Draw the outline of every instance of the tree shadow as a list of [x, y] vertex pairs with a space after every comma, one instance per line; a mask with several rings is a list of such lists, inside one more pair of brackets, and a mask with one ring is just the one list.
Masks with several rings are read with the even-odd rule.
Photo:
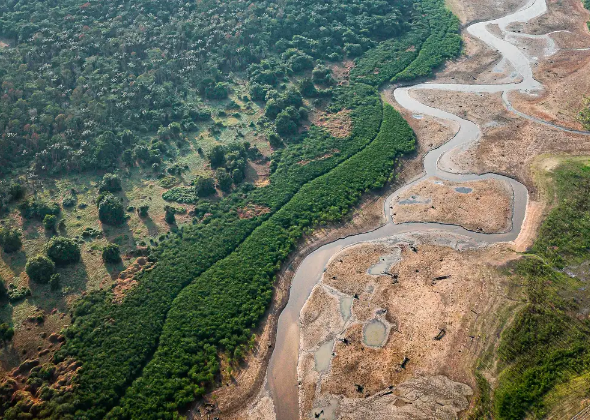
[[54, 308], [61, 312], [68, 312], [72, 295], [80, 295], [86, 291], [89, 279], [87, 270], [83, 260], [78, 263], [59, 267], [55, 270], [60, 276], [60, 284], [58, 290], [51, 290], [50, 284], [39, 284], [29, 280], [29, 287], [31, 290], [31, 296], [27, 299], [34, 305], [46, 312], [51, 312]]
[[139, 217], [139, 218], [146, 227], [148, 230], [149, 236], [155, 236], [159, 234], [159, 229], [157, 225], [154, 222], [150, 215], [148, 214], [147, 216], [143, 217]]
[[110, 276], [112, 280], [116, 280], [121, 272], [126, 269], [122, 261], [121, 261], [117, 263], [105, 263], [105, 267]]
[[[2, 259], [7, 266], [12, 270], [15, 277], [18, 277], [24, 270], [26, 264], [27, 258], [26, 253], [22, 250], [10, 253], [6, 253], [2, 250], [0, 250], [0, 254]], [[13, 280], [11, 279], [4, 279], [7, 280]]]

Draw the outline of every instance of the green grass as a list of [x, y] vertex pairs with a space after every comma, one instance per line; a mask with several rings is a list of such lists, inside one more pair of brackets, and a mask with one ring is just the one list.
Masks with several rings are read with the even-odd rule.
[[553, 175], [554, 187], [557, 197], [557, 204], [543, 223], [531, 253], [514, 264], [512, 271], [515, 279], [523, 286], [528, 303], [516, 316], [511, 325], [503, 332], [498, 350], [498, 359], [501, 372], [494, 396], [493, 407], [496, 419], [520, 419], [530, 416], [541, 419], [559, 400], [547, 398], [552, 392], [575, 378], [590, 372], [590, 324], [585, 316], [578, 316], [590, 307], [590, 293], [587, 289], [588, 276], [584, 273], [575, 278], [565, 274], [562, 269], [575, 271], [578, 266], [588, 260], [590, 224], [590, 167], [585, 163], [570, 160], [557, 168]]

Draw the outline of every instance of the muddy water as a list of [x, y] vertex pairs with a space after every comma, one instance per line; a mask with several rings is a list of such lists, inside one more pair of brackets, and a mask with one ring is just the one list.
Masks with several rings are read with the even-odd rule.
[[[320, 281], [322, 274], [330, 259], [345, 247], [355, 244], [384, 238], [400, 233], [445, 231], [466, 236], [481, 242], [493, 243], [510, 241], [516, 239], [521, 229], [528, 199], [528, 191], [522, 184], [510, 178], [492, 173], [480, 175], [460, 173], [450, 160], [447, 153], [453, 149], [467, 147], [480, 139], [481, 131], [476, 124], [450, 113], [422, 104], [410, 94], [415, 89], [428, 89], [476, 93], [491, 93], [502, 92], [505, 105], [509, 110], [522, 117], [566, 131], [576, 131], [560, 127], [516, 111], [509, 102], [507, 93], [515, 90], [533, 94], [541, 91], [542, 85], [534, 79], [531, 64], [535, 58], [529, 58], [511, 41], [527, 35], [507, 31], [508, 26], [514, 23], [524, 23], [547, 12], [546, 0], [530, 0], [525, 6], [516, 12], [502, 18], [473, 24], [467, 28], [468, 32], [502, 54], [504, 61], [509, 62], [521, 78], [520, 82], [496, 85], [481, 85], [425, 83], [395, 89], [394, 96], [397, 102], [415, 115], [427, 115], [458, 124], [460, 128], [450, 141], [427, 154], [424, 159], [424, 176], [396, 191], [385, 202], [384, 209], [388, 223], [375, 231], [345, 238], [325, 245], [308, 256], [299, 267], [292, 281], [289, 300], [279, 319], [276, 344], [266, 373], [278, 420], [290, 420], [299, 418], [297, 369], [299, 338], [299, 314], [313, 287]], [[415, 223], [393, 224], [390, 213], [392, 201], [410, 186], [434, 176], [453, 182], [461, 182], [494, 179], [508, 181], [513, 190], [513, 204], [512, 227], [508, 233], [498, 234], [486, 234], [469, 231], [457, 226], [434, 223]], [[502, 37], [495, 36], [487, 29], [490, 24], [497, 25], [502, 33]], [[554, 51], [554, 43], [549, 42], [546, 50]], [[548, 35], [537, 37], [551, 40]], [[313, 413], [305, 413], [306, 417]], [[327, 362], [322, 360], [322, 366]]]

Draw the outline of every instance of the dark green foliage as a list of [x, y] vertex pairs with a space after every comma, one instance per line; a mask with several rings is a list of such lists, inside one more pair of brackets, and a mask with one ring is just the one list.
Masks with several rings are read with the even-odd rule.
[[119, 247], [117, 244], [109, 243], [103, 247], [102, 252], [102, 258], [105, 263], [110, 263], [115, 264], [121, 262], [121, 259]]
[[57, 223], [57, 217], [54, 215], [46, 215], [43, 220], [43, 224], [45, 229], [49, 231], [54, 231], [56, 227]]
[[198, 197], [206, 197], [215, 194], [215, 183], [212, 177], [208, 177], [200, 176], [195, 179], [195, 192]]
[[60, 287], [60, 283], [61, 277], [59, 273], [54, 273], [50, 278], [49, 283], [51, 290], [55, 291], [59, 289]]
[[222, 165], [225, 161], [225, 148], [221, 145], [217, 145], [213, 147], [209, 153], [208, 157], [212, 167], [217, 167]]
[[75, 206], [77, 200], [74, 194], [70, 193], [63, 198], [62, 202], [62, 206], [65, 208], [69, 208]]
[[539, 235], [532, 249], [534, 255], [518, 261], [514, 270], [516, 277], [524, 285], [528, 304], [516, 316], [513, 322], [502, 335], [498, 355], [504, 367], [494, 397], [495, 418], [504, 419], [542, 418], [548, 412], [543, 399], [555, 386], [579, 375], [590, 372], [590, 325], [579, 318], [579, 312], [590, 300], [580, 279], [570, 277], [561, 272], [562, 268], [570, 264], [577, 265], [587, 260], [590, 247], [587, 236], [590, 231], [590, 168], [580, 163], [567, 163], [555, 170], [553, 176], [556, 187], [558, 203], [542, 224]]
[[125, 217], [124, 208], [121, 200], [111, 194], [105, 194], [100, 200], [98, 204], [99, 220], [104, 223], [110, 225], [122, 225], [125, 221]]
[[22, 246], [21, 236], [22, 236], [21, 232], [15, 229], [12, 229], [8, 227], [0, 227], [0, 245], [5, 253], [10, 253], [15, 252], [19, 250]]
[[81, 254], [79, 245], [72, 239], [60, 236], [57, 236], [50, 239], [50, 241], [45, 245], [45, 250], [49, 258], [58, 265], [64, 265], [76, 263], [80, 260]]
[[50, 279], [55, 270], [55, 265], [53, 261], [47, 257], [43, 255], [39, 255], [31, 258], [26, 262], [25, 270], [30, 279], [35, 282], [43, 284], [49, 282]]
[[[59, 405], [51, 401], [43, 406], [49, 415], [69, 414], [90, 419], [111, 418], [170, 418], [213, 383], [218, 364], [217, 355], [221, 350], [237, 357], [269, 302], [274, 274], [303, 233], [317, 225], [339, 220], [367, 189], [381, 186], [391, 175], [396, 156], [413, 149], [413, 137], [408, 125], [389, 107], [385, 108], [385, 121], [377, 88], [355, 82], [333, 89], [329, 112], [350, 109], [354, 130], [347, 138], [335, 138], [316, 126], [273, 156], [271, 184], [259, 189], [245, 182], [221, 200], [198, 200], [181, 186], [167, 191], [163, 196], [195, 200], [195, 224], [178, 227], [178, 233], [162, 239], [149, 258], [157, 262], [152, 269], [138, 274], [138, 284], [121, 303], [113, 303], [111, 293], [99, 290], [80, 299], [72, 311], [72, 326], [66, 331], [67, 341], [55, 356], [57, 362], [69, 356], [83, 362], [72, 394], [62, 396]], [[243, 22], [239, 36], [222, 36], [212, 44], [238, 43], [227, 49], [206, 46], [219, 52], [213, 58], [224, 56], [222, 70], [209, 75], [197, 68], [189, 77], [182, 57], [177, 68], [171, 61], [169, 38], [158, 50], [159, 35], [150, 32], [150, 51], [136, 61], [150, 68], [132, 84], [146, 89], [137, 98], [151, 97], [147, 107], [130, 99], [132, 111], [120, 113], [133, 125], [138, 109], [147, 110], [139, 118], [153, 130], [166, 125], [160, 118], [173, 118], [171, 110], [178, 109], [185, 77], [204, 94], [226, 80], [223, 70], [248, 65], [249, 90], [275, 105], [268, 115], [287, 114], [293, 123], [303, 118], [301, 92], [285, 88], [292, 70], [312, 69], [317, 58], [344, 56], [344, 47], [350, 54], [368, 50], [383, 40], [396, 36], [423, 19], [410, 1], [372, 3], [343, 1], [325, 3], [288, 1], [279, 8], [273, 3], [209, 2], [179, 6], [175, 1], [149, 4], [161, 34], [169, 27], [165, 10], [181, 6], [190, 16], [188, 29], [179, 30], [180, 13], [169, 19], [178, 35], [211, 25], [213, 15], [219, 15], [218, 32], [226, 22], [225, 17], [239, 9], [252, 21]], [[249, 151], [245, 148], [227, 146], [222, 166], [237, 184], [243, 178]], [[134, 145], [133, 161], [159, 164], [163, 147], [156, 150]], [[239, 219], [237, 210], [250, 204], [266, 207], [270, 212], [248, 219]], [[134, 12], [124, 6], [116, 11], [124, 23]], [[132, 24], [131, 37], [144, 37], [144, 33]], [[327, 31], [317, 31], [318, 22], [308, 18], [313, 12]], [[80, 4], [72, 5], [72, 14], [78, 19]], [[240, 17], [232, 17], [230, 28], [235, 28]], [[114, 112], [109, 123], [119, 123]], [[270, 133], [274, 128], [269, 124], [263, 129]], [[167, 357], [170, 353], [178, 356], [178, 361]], [[184, 309], [188, 319], [179, 319]], [[281, 18], [277, 20], [275, 9], [280, 10]], [[140, 25], [153, 25], [149, 19]], [[272, 53], [263, 45], [273, 46]]]
[[13, 338], [14, 334], [14, 329], [11, 327], [6, 323], [2, 323], [1, 325], [0, 323], [0, 340], [4, 345]]
[[233, 181], [232, 178], [225, 169], [221, 168], [217, 169], [217, 170], [215, 175], [219, 189], [225, 192], [229, 192], [231, 189]]
[[[274, 275], [305, 230], [317, 224], [338, 220], [360, 199], [362, 192], [383, 185], [391, 174], [396, 156], [414, 149], [414, 135], [397, 111], [386, 104], [381, 130], [376, 139], [360, 152], [323, 176], [307, 184], [281, 209], [252, 233], [230, 256], [216, 264], [180, 293], [168, 315], [159, 346], [152, 361], [144, 368], [142, 376], [131, 386], [122, 402], [123, 417], [132, 418], [138, 415], [143, 401], [150, 401], [153, 409], [162, 411], [154, 413], [154, 417], [163, 416], [171, 404], [178, 408], [191, 401], [195, 394], [204, 393], [206, 383], [211, 383], [219, 367], [213, 349], [218, 346], [231, 353], [250, 338], [250, 330], [262, 316], [271, 297]], [[186, 340], [195, 344], [189, 346], [177, 346]], [[175, 372], [175, 380], [169, 380], [170, 372]], [[206, 308], [216, 308], [212, 312]], [[243, 307], [251, 308], [244, 312]]]
[[140, 217], [147, 217], [148, 215], [149, 205], [145, 203], [142, 203], [138, 208], [138, 213]]
[[191, 204], [197, 202], [197, 197], [196, 193], [195, 188], [185, 187], [174, 187], [167, 191], [162, 194], [163, 199], [167, 201], [172, 201], [180, 203]]
[[19, 205], [19, 209], [23, 217], [27, 219], [32, 219], [43, 220], [46, 215], [59, 215], [61, 210], [58, 203], [52, 202], [46, 202], [36, 199], [31, 198], [26, 200]]
[[169, 206], [165, 206], [165, 219], [166, 223], [171, 224], [171, 225], [176, 223], [175, 216], [175, 212], [173, 208]]
[[31, 290], [27, 287], [20, 287], [20, 288], [12, 284], [10, 284], [7, 292], [8, 298], [11, 303], [14, 303], [19, 301], [31, 295]]
[[117, 175], [108, 173], [104, 175], [102, 180], [99, 185], [99, 192], [116, 192], [122, 190], [121, 181]]

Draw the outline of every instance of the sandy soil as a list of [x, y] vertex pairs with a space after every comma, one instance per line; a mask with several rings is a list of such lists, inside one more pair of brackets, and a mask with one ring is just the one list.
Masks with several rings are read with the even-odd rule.
[[[346, 398], [345, 411], [353, 418], [362, 418], [361, 414], [366, 408], [365, 399], [392, 390], [395, 397], [381, 408], [383, 414], [415, 416], [422, 418], [456, 418], [456, 413], [468, 408], [467, 396], [471, 395], [474, 384], [471, 375], [472, 365], [480, 350], [485, 347], [484, 336], [475, 333], [478, 315], [485, 306], [500, 304], [504, 281], [494, 267], [516, 257], [514, 253], [500, 246], [486, 248], [465, 238], [444, 234], [435, 238], [429, 235], [406, 236], [350, 247], [334, 257], [301, 313], [300, 380], [300, 417], [305, 418], [326, 408], [326, 402], [331, 401], [339, 411], [341, 402]], [[411, 403], [400, 404], [399, 389], [414, 389], [423, 377], [440, 377], [444, 384], [424, 391], [420, 399], [430, 409], [441, 409], [449, 415], [424, 416], [424, 407], [410, 407]], [[363, 343], [363, 327], [376, 318], [388, 326], [388, 339], [382, 348], [370, 347]], [[336, 337], [329, 370], [319, 373], [315, 370], [313, 353], [324, 340]], [[387, 275], [374, 275], [367, 273], [371, 266], [390, 254], [397, 254], [397, 260], [387, 270]], [[354, 297], [351, 317], [344, 322], [338, 304], [325, 304], [344, 295]], [[436, 407], [438, 392], [452, 393], [441, 406]], [[402, 369], [402, 364], [405, 358], [409, 359]]]
[[469, 230], [487, 233], [501, 233], [509, 231], [511, 227], [513, 192], [511, 187], [507, 182], [493, 179], [481, 181], [458, 183], [443, 180], [434, 177], [425, 180], [405, 190], [394, 199], [392, 209], [392, 215], [395, 223], [413, 222], [436, 222], [459, 225]]

